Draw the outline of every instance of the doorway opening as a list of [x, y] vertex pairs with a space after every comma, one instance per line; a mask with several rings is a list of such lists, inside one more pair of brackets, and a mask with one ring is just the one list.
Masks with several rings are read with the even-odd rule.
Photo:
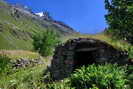
[[92, 47], [92, 49], [89, 43], [89, 45], [85, 43], [80, 44], [82, 43], [78, 44], [75, 49], [74, 60], [74, 69], [78, 68], [84, 65], [85, 66], [87, 66], [88, 64], [92, 64], [96, 61], [95, 60], [94, 57], [95, 59], [95, 54], [96, 50], [95, 47]]

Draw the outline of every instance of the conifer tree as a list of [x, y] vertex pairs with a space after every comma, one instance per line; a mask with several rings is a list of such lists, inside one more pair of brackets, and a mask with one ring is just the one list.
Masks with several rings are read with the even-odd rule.
[[105, 17], [109, 27], [108, 26], [108, 31], [106, 32], [111, 32], [114, 36], [118, 37], [124, 40], [126, 40], [131, 43], [133, 43], [133, 0], [105, 0], [105, 8], [106, 8], [108, 12], [106, 16], [105, 14]]

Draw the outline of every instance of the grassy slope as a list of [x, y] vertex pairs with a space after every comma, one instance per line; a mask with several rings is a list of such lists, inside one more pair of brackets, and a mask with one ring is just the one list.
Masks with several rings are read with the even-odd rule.
[[40, 32], [46, 28], [41, 27], [39, 24], [38, 24], [31, 20], [33, 19], [29, 18], [22, 17], [18, 19], [15, 19], [15, 17], [11, 16], [11, 12], [10, 10], [11, 8], [6, 4], [2, 2], [0, 2], [0, 14], [1, 12], [0, 17], [0, 30], [1, 28], [0, 36], [0, 40], [1, 44], [0, 45], [0, 49], [27, 49], [31, 50], [32, 48], [32, 43], [31, 45], [32, 40], [30, 36], [29, 35], [29, 34], [33, 34], [33, 33], [37, 32], [41, 31]]
[[[58, 32], [61, 32], [63, 30], [69, 30], [65, 28], [64, 29], [59, 27], [54, 26], [52, 23], [53, 22], [43, 21], [44, 22], [37, 20], [36, 20], [30, 17], [31, 16], [26, 16], [21, 13], [19, 18], [18, 18], [14, 15], [12, 15], [12, 11], [11, 7], [7, 4], [3, 2], [0, 1], [0, 49], [5, 49], [10, 50], [15, 49], [32, 50], [33, 47], [32, 42], [32, 36], [37, 33], [44, 31], [47, 29], [52, 29]], [[48, 25], [49, 26], [44, 26], [44, 25]]]

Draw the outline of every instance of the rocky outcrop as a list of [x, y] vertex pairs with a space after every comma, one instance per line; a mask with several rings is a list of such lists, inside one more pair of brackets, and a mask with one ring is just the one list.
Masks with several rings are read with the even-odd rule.
[[84, 38], [78, 38], [80, 39], [75, 39], [69, 40], [64, 44], [62, 44], [57, 47], [56, 47], [52, 62], [50, 68], [51, 75], [55, 80], [59, 80], [69, 76], [75, 69], [84, 65], [92, 64], [97, 63], [95, 64], [108, 63], [113, 63], [124, 64], [128, 62], [128, 56], [127, 52], [119, 50], [115, 48], [109, 44], [103, 41], [97, 40], [98, 39]]

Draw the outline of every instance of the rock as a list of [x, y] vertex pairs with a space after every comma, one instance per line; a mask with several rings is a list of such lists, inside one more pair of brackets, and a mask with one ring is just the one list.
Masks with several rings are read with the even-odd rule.
[[31, 66], [40, 65], [38, 64], [43, 64], [43, 60], [41, 59], [29, 59], [25, 58], [21, 58], [14, 61], [11, 61], [12, 66], [14, 69], [23, 68]]
[[84, 38], [80, 38], [78, 39], [73, 39], [69, 40], [64, 44], [59, 45], [55, 50], [55, 53], [52, 60], [50, 69], [51, 75], [55, 80], [59, 80], [69, 76], [75, 69], [80, 67], [84, 65], [93, 64], [112, 63], [124, 64], [128, 63], [128, 53], [126, 51], [122, 51], [115, 48], [109, 44], [103, 41], [97, 40], [98, 39]]

